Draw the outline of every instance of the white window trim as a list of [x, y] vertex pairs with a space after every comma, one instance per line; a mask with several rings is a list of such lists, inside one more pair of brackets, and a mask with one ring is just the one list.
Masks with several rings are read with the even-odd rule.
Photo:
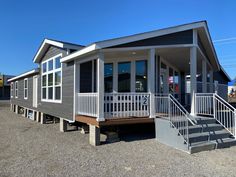
[[14, 92], [14, 84], [15, 83], [11, 82], [11, 98], [13, 98]]
[[[46, 60], [41, 63], [41, 101], [44, 102], [58, 103], [62, 103], [62, 64], [61, 62], [61, 67], [57, 69], [55, 69], [55, 63], [56, 65], [55, 60], [58, 57], [62, 57], [62, 53], [59, 54], [54, 56]], [[48, 82], [48, 75], [52, 73], [53, 75], [53, 85], [49, 87], [52, 87], [53, 89], [53, 99], [48, 99]], [[49, 66], [47, 63], [47, 71], [43, 73], [43, 69], [42, 66], [43, 64], [48, 62], [48, 61], [52, 60], [53, 60], [53, 70], [49, 71], [48, 70]], [[59, 71], [61, 71], [61, 81], [60, 85], [55, 85], [55, 73]], [[56, 100], [55, 97], [55, 87], [59, 87], [60, 86], [61, 88], [61, 93], [60, 100]], [[46, 76], [46, 86], [42, 86], [42, 79], [45, 74]], [[43, 98], [43, 88], [46, 88], [46, 99]]]
[[[18, 81], [16, 81], [15, 84], [15, 98], [18, 98], [18, 90], [19, 84], [18, 86]], [[17, 85], [17, 89], [16, 87]]]
[[113, 64], [113, 92], [110, 93], [117, 93], [118, 91], [118, 67], [119, 63], [131, 62], [130, 63], [131, 66], [130, 71], [130, 92], [128, 93], [148, 93], [146, 92], [136, 92], [135, 90], [136, 74], [136, 70], [135, 66], [136, 61], [148, 61], [147, 56], [145, 55], [141, 55], [137, 56], [132, 56], [115, 58], [111, 57], [106, 59], [104, 63], [104, 65], [107, 64]]
[[[28, 99], [28, 78], [25, 78], [24, 81], [24, 90], [23, 88], [24, 92], [24, 99]], [[27, 87], [25, 89], [25, 82], [27, 79]], [[25, 90], [27, 90], [27, 97], [25, 94]]]

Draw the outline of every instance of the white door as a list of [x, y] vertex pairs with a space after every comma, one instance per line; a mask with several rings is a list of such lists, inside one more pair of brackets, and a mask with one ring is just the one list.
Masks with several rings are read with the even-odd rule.
[[33, 78], [33, 107], [37, 108], [38, 96], [38, 78], [39, 77], [35, 76]]

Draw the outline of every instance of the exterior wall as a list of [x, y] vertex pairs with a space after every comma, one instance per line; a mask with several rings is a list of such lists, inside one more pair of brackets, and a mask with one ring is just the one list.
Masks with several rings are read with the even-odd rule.
[[[63, 63], [62, 66], [62, 97], [62, 101], [61, 103], [57, 103], [47, 102], [41, 101], [41, 93], [42, 89], [41, 88], [41, 73], [39, 78], [38, 79], [38, 106], [37, 110], [44, 113], [54, 116], [67, 119], [69, 120], [73, 120], [73, 112], [74, 82], [74, 62], [70, 62], [68, 63]], [[66, 51], [64, 49], [60, 49], [55, 47], [50, 47], [48, 51], [43, 58], [41, 62], [61, 53], [64, 57], [66, 55]], [[40, 66], [40, 73], [41, 71], [41, 64]]]
[[155, 37], [138, 41], [133, 42], [125, 44], [114, 46], [110, 48], [123, 47], [129, 47], [146, 46], [163, 45], [168, 45], [185, 44], [192, 44], [193, 42], [193, 31], [191, 30], [187, 30], [189, 31], [185, 31], [171, 34]]
[[218, 81], [218, 88], [216, 88], [218, 95], [225, 99], [226, 101], [228, 98], [228, 80], [222, 72], [223, 71], [217, 71], [219, 72], [214, 72], [213, 77], [215, 81]]
[[215, 81], [216, 79], [219, 83], [220, 84], [226, 84], [227, 86], [228, 82], [228, 79], [223, 75], [221, 71], [217, 71], [219, 72], [214, 72], [213, 77]]
[[[11, 99], [11, 104], [15, 104], [21, 106], [21, 107], [25, 107], [30, 109], [34, 109], [35, 110], [35, 108], [33, 108], [33, 104], [32, 106], [33, 100], [33, 76], [29, 76], [29, 77], [22, 78], [18, 80], [18, 98], [15, 97], [15, 80], [14, 82], [13, 97]], [[24, 79], [27, 78], [28, 78], [28, 99], [24, 99]]]
[[42, 58], [41, 61], [42, 62], [48, 59], [61, 53], [63, 54], [63, 57], [66, 56], [66, 50], [58, 48], [59, 47], [50, 46], [48, 50]]

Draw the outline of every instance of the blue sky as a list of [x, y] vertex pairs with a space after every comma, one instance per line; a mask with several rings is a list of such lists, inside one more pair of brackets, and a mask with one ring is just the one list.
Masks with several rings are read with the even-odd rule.
[[42, 0], [38, 1], [26, 0], [17, 1], [9, 0], [1, 1], [0, 8], [0, 47], [1, 51], [0, 62], [0, 72], [7, 74], [19, 74], [38, 66], [31, 62], [40, 44], [44, 38], [49, 38], [67, 41], [85, 45], [96, 41], [143, 32], [186, 23], [202, 20], [207, 20], [212, 38], [216, 40], [226, 39], [226, 41], [216, 42], [216, 50], [221, 63], [232, 78], [236, 77], [236, 25], [235, 21], [236, 17], [236, 1], [232, 0], [161, 0], [144, 0], [135, 1], [121, 0], [117, 1], [105, 0], [96, 1], [86, 0], [56, 0]]

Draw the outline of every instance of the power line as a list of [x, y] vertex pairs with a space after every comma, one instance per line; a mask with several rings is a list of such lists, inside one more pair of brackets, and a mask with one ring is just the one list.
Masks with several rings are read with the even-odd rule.
[[226, 42], [218, 43], [213, 43], [216, 45], [223, 45], [232, 44], [236, 43], [236, 41], [230, 41]]
[[227, 38], [216, 40], [213, 41], [213, 43], [217, 43], [229, 41], [236, 40], [236, 37], [230, 37], [232, 38]]

